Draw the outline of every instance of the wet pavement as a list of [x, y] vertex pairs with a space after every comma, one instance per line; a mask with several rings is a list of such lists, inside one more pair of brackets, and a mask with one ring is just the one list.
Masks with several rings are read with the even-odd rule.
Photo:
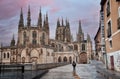
[[96, 73], [96, 69], [95, 65], [89, 64], [77, 64], [76, 70], [76, 74], [79, 78], [74, 77], [76, 76], [73, 76], [73, 68], [71, 64], [70, 65], [66, 65], [66, 66], [59, 67], [52, 69], [50, 69], [48, 73], [41, 78], [39, 79], [77, 79], [81, 78], [79, 79], [105, 79], [102, 75], [97, 72]]
[[120, 79], [120, 75], [119, 75], [120, 73], [115, 71], [113, 71], [106, 69], [105, 65], [100, 61], [93, 60], [89, 63], [91, 64], [77, 64], [76, 69], [76, 73], [77, 74], [73, 75], [73, 68], [71, 64], [69, 65], [59, 67], [52, 69], [51, 68], [47, 74], [46, 74], [41, 78], [39, 79]]
[[72, 65], [71, 64], [69, 65], [63, 66], [51, 69], [50, 69], [48, 73], [46, 74], [41, 78], [39, 79], [74, 79], [74, 77], [72, 71]]
[[102, 75], [98, 73], [95, 65], [87, 64], [78, 64], [77, 63], [76, 72], [80, 78], [81, 79], [105, 79]]

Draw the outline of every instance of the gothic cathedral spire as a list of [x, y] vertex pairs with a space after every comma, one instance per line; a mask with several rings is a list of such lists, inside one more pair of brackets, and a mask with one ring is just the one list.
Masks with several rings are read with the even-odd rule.
[[82, 34], [81, 22], [79, 19], [79, 26], [78, 33], [81, 34]]
[[24, 27], [24, 23], [23, 14], [22, 8], [21, 7], [20, 17], [19, 24], [19, 28], [22, 27]]
[[60, 22], [58, 17], [57, 23], [57, 27], [60, 27]]
[[38, 25], [37, 23], [38, 27], [42, 28], [42, 18], [41, 7], [40, 8], [39, 16], [38, 21]]
[[90, 42], [91, 42], [91, 39], [89, 34], [87, 34], [87, 41]]
[[27, 26], [30, 27], [31, 25], [31, 15], [30, 11], [30, 7], [29, 5], [28, 11], [27, 22]]
[[49, 35], [49, 26], [48, 17], [48, 13], [46, 13], [46, 18], [45, 25], [46, 31]]
[[15, 42], [14, 35], [13, 33], [13, 37], [11, 41], [11, 46], [15, 46]]

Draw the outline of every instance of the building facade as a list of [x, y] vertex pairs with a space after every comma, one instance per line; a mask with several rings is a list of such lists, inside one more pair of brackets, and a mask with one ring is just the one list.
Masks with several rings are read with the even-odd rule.
[[[34, 63], [38, 64], [47, 63], [52, 63], [67, 62], [71, 62], [75, 61], [78, 63], [88, 63], [91, 58], [92, 48], [92, 43], [89, 35], [87, 35], [87, 39], [85, 41], [84, 39], [84, 35], [81, 26], [81, 22], [79, 21], [78, 33], [76, 37], [77, 37], [77, 40], [75, 41], [72, 40], [72, 37], [70, 28], [70, 24], [68, 20], [67, 19], [64, 23], [63, 18], [61, 24], [59, 19], [58, 18], [57, 25], [55, 39], [50, 39], [50, 31], [49, 26], [48, 15], [47, 13], [44, 17], [44, 19], [42, 19], [42, 14], [40, 9], [40, 11], [37, 24], [36, 26], [31, 25], [31, 13], [30, 8], [29, 6], [27, 20], [27, 25], [24, 24], [24, 19], [22, 9], [21, 10], [20, 14], [20, 18], [18, 26], [18, 39], [16, 43], [15, 38], [14, 40], [14, 34], [13, 37], [11, 41], [10, 46], [2, 46], [1, 44], [0, 55], [0, 59], [1, 63], [20, 63], [24, 64], [29, 63]], [[65, 23], [67, 24], [64, 24]]]
[[105, 39], [106, 48], [107, 58], [107, 64], [108, 68], [113, 70], [120, 71], [120, 43], [119, 45], [120, 37], [120, 0], [101, 0], [101, 11], [103, 12], [104, 16], [104, 23]]
[[96, 51], [95, 56], [96, 61], [97, 60], [101, 60], [102, 62], [102, 58], [101, 45], [101, 27], [99, 27], [95, 37], [94, 39], [95, 43], [95, 53]]

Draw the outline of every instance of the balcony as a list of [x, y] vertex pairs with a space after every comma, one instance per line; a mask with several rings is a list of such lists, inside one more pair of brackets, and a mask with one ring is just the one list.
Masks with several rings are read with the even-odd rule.
[[117, 20], [117, 25], [118, 27], [116, 28], [120, 29], [120, 16]]

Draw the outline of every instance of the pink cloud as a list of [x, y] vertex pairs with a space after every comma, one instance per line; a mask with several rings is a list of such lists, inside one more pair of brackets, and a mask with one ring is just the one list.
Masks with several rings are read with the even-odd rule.
[[28, 3], [29, 4], [33, 4], [41, 6], [48, 6], [53, 4], [54, 2], [54, 0], [29, 0]]
[[60, 8], [58, 7], [52, 7], [50, 10], [51, 15], [52, 13], [56, 13], [56, 12], [60, 11]]
[[0, 18], [1, 20], [10, 18], [16, 15], [17, 13], [20, 9], [20, 8], [25, 6], [27, 2], [27, 0], [2, 0], [2, 2], [0, 2]]

